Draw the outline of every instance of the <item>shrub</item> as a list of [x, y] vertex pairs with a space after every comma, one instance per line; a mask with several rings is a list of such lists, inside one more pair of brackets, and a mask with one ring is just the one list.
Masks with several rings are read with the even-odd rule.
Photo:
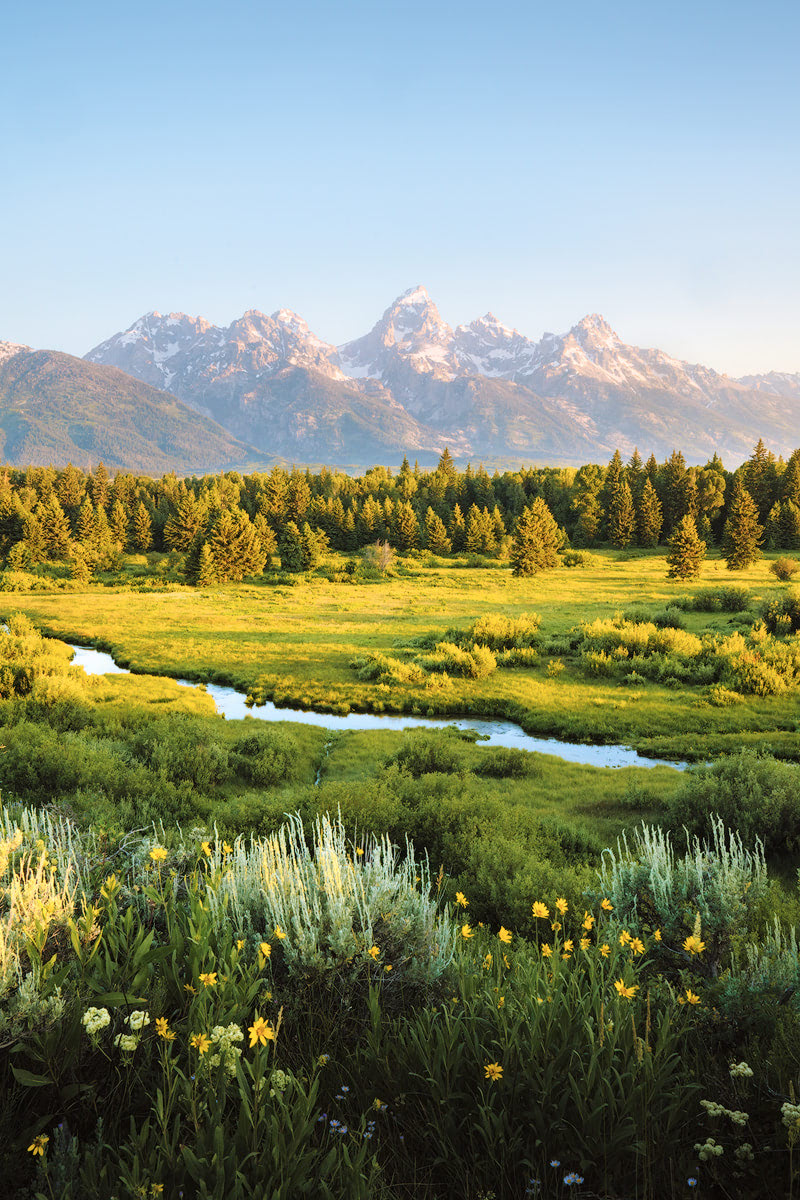
[[[743, 848], [749, 836], [726, 828], [723, 818], [710, 811], [706, 813], [707, 838], [690, 837], [685, 854], [677, 857], [668, 832], [642, 824], [633, 831], [630, 847], [624, 834], [615, 851], [605, 849], [599, 877], [599, 896], [606, 896], [614, 906], [614, 916], [620, 923], [660, 929], [665, 954], [673, 954], [699, 925], [706, 948], [701, 961], [704, 973], [710, 973], [728, 956], [733, 939], [754, 924], [754, 914], [768, 887], [763, 843], [756, 837], [753, 851]], [[689, 961], [689, 954], [681, 952], [684, 964]]]
[[719, 818], [748, 844], [760, 838], [768, 852], [796, 851], [800, 846], [800, 765], [781, 761], [744, 749], [739, 753], [720, 760], [711, 766], [694, 769], [669, 800], [666, 817], [669, 826], [677, 832], [685, 827], [690, 835], [708, 836]]
[[480, 762], [473, 769], [473, 773], [483, 778], [528, 778], [541, 776], [542, 770], [535, 755], [527, 751], [506, 747], [488, 748], [482, 753]]
[[391, 656], [376, 652], [354, 658], [349, 665], [355, 670], [359, 679], [391, 685], [421, 684], [425, 679], [425, 672], [418, 664], [405, 662]]
[[686, 596], [674, 601], [674, 605], [688, 611], [709, 612], [741, 612], [748, 608], [750, 601], [750, 593], [747, 588], [739, 586], [720, 586], [722, 587], [702, 589], [691, 596]]
[[386, 760], [386, 765], [395, 764], [415, 778], [434, 773], [455, 773], [463, 767], [462, 759], [452, 736], [443, 731], [431, 732], [424, 730], [413, 730], [405, 734], [402, 745], [395, 754]]
[[791, 559], [787, 557], [782, 557], [770, 563], [769, 569], [776, 577], [779, 581], [789, 581], [800, 569], [800, 562], [795, 559]]
[[762, 610], [762, 618], [767, 629], [772, 633], [783, 636], [800, 631], [800, 593], [794, 592], [780, 598], [767, 603]]
[[477, 679], [484, 678], [493, 673], [497, 666], [497, 660], [492, 650], [482, 645], [474, 645], [469, 649], [464, 649], [452, 642], [443, 641], [436, 644], [432, 653], [418, 656], [414, 661], [417, 667], [430, 672], [445, 672], [449, 675]]
[[271, 786], [292, 781], [297, 777], [299, 757], [297, 740], [284, 730], [263, 730], [239, 740], [234, 746], [233, 764], [243, 777], [258, 786]]

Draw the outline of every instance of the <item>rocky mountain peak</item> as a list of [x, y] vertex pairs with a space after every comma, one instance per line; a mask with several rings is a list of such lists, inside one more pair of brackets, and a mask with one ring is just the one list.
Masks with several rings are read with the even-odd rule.
[[0, 363], [1, 363], [13, 357], [19, 353], [27, 351], [31, 349], [29, 346], [17, 344], [5, 341], [0, 341]]

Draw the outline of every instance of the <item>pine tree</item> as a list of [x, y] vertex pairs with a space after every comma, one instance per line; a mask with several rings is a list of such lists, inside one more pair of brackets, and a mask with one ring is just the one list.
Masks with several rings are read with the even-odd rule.
[[553, 568], [558, 564], [558, 549], [562, 539], [556, 523], [544, 500], [539, 497], [524, 509], [517, 522], [514, 534], [511, 556], [514, 575], [523, 576], [534, 574], [538, 571]]
[[602, 487], [599, 496], [599, 500], [602, 517], [602, 534], [605, 539], [610, 540], [610, 530], [611, 510], [614, 498], [618, 491], [623, 475], [623, 464], [620, 451], [616, 449], [606, 469]]
[[452, 552], [452, 544], [443, 522], [433, 508], [429, 506], [425, 519], [425, 539], [427, 548], [435, 555], [446, 555]]
[[124, 550], [127, 544], [128, 534], [128, 521], [126, 512], [124, 507], [120, 500], [116, 499], [113, 504], [111, 512], [110, 529], [110, 533], [113, 541], [119, 550]]
[[44, 554], [50, 560], [63, 560], [68, 556], [70, 545], [70, 528], [68, 519], [56, 495], [52, 494], [47, 501], [37, 507], [37, 514], [44, 546]]
[[706, 543], [699, 538], [694, 520], [687, 514], [678, 523], [669, 540], [669, 552], [667, 556], [668, 577], [686, 580], [693, 579], [699, 576], [706, 549]]
[[650, 478], [646, 476], [642, 492], [637, 521], [637, 539], [639, 546], [647, 548], [657, 546], [663, 521], [661, 505]]
[[757, 561], [761, 556], [759, 548], [764, 531], [758, 521], [758, 509], [753, 499], [743, 485], [741, 476], [737, 475], [734, 480], [733, 490], [724, 531], [722, 547], [728, 570], [740, 570]]
[[145, 553], [151, 548], [153, 542], [151, 518], [143, 502], [140, 501], [134, 515], [131, 537], [131, 545], [136, 552]]
[[273, 564], [273, 558], [277, 553], [277, 539], [275, 533], [263, 512], [258, 511], [252, 523], [254, 531], [259, 541], [265, 557], [265, 569], [271, 568]]
[[166, 548], [186, 552], [199, 532], [205, 528], [207, 517], [206, 504], [200, 502], [192, 491], [184, 489], [178, 496], [163, 531], [163, 543]]
[[217, 582], [217, 574], [213, 551], [208, 543], [204, 541], [201, 546], [197, 561], [196, 574], [194, 580], [196, 586], [206, 588]]
[[635, 512], [631, 490], [627, 481], [622, 477], [612, 497], [608, 517], [608, 534], [611, 544], [618, 548], [626, 548], [633, 539], [635, 528]]
[[281, 562], [281, 568], [285, 571], [296, 573], [303, 571], [303, 548], [299, 529], [295, 522], [289, 520], [282, 528], [278, 542], [278, 550]]
[[457, 501], [454, 505], [448, 531], [452, 546], [454, 552], [458, 553], [464, 549], [466, 538], [466, 527], [462, 511], [460, 504]]
[[411, 549], [420, 545], [420, 534], [419, 523], [412, 507], [408, 501], [401, 501], [397, 506], [393, 528], [395, 544], [400, 551]]

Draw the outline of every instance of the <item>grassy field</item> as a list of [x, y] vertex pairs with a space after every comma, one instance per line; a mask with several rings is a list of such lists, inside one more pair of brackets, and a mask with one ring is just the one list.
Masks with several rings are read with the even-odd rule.
[[[635, 607], [655, 610], [707, 586], [740, 585], [751, 590], [751, 612], [782, 591], [769, 572], [767, 559], [741, 573], [730, 573], [716, 556], [704, 563], [701, 579], [691, 585], [667, 579], [663, 553], [592, 552], [586, 565], [517, 580], [505, 564], [480, 568], [403, 560], [396, 577], [369, 584], [341, 584], [316, 575], [289, 585], [250, 584], [208, 589], [131, 590], [91, 585], [84, 590], [53, 593], [15, 593], [4, 598], [3, 612], [24, 611], [47, 633], [104, 647], [135, 671], [225, 683], [280, 704], [335, 711], [362, 710], [507, 716], [519, 721], [527, 731], [579, 741], [622, 742], [657, 756], [704, 760], [745, 745], [769, 746], [779, 755], [797, 757], [799, 724], [795, 696], [750, 696], [729, 707], [712, 707], [701, 687], [669, 688], [651, 680], [633, 688], [587, 675], [578, 657], [548, 643], [587, 622]], [[454, 627], [464, 629], [483, 614], [515, 614], [540, 613], [543, 651], [534, 667], [499, 670], [483, 680], [431, 676], [421, 683], [396, 685], [360, 681], [351, 665], [355, 656], [373, 652], [408, 659], [413, 640]], [[729, 633], [738, 627], [738, 614], [688, 612], [685, 619], [688, 631]], [[549, 661], [560, 658], [564, 668], [556, 678], [547, 675]]]

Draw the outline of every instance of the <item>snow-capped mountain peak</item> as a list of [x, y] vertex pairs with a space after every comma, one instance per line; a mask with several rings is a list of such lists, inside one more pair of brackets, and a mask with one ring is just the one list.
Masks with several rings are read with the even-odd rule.
[[5, 341], [0, 341], [0, 364], [20, 353], [30, 350], [29, 346], [17, 344]]

